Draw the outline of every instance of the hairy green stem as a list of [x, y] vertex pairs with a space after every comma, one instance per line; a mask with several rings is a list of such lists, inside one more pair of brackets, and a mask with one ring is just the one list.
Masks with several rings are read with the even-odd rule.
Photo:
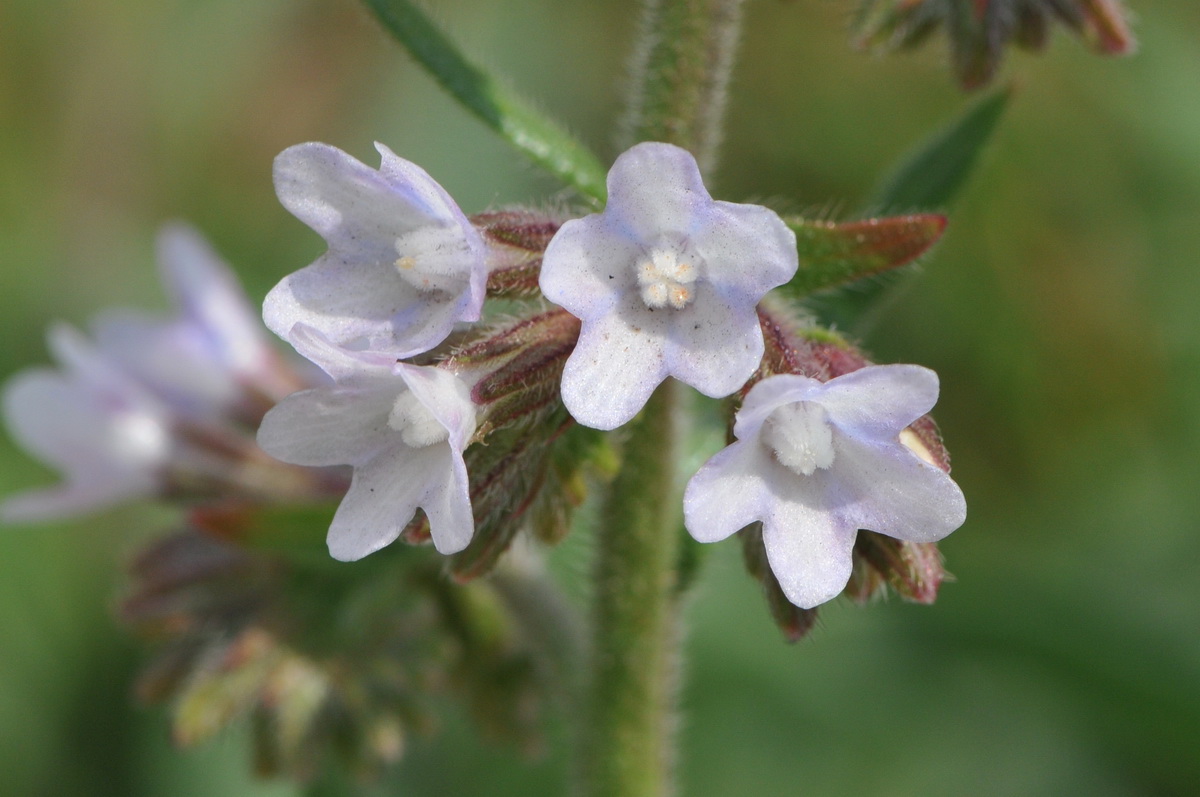
[[651, 140], [672, 143], [690, 150], [696, 157], [703, 172], [708, 172], [714, 167], [719, 144], [727, 90], [739, 34], [743, 0], [647, 0], [644, 5], [639, 38], [632, 65], [632, 92], [623, 125], [627, 145], [639, 141]]
[[622, 468], [613, 483], [600, 519], [594, 570], [592, 673], [581, 740], [580, 785], [585, 797], [660, 797], [671, 793], [679, 631], [675, 584], [678, 547], [679, 503], [675, 481], [677, 384], [669, 380], [656, 391], [641, 414], [628, 425]]
[[[621, 468], [610, 488], [597, 531], [590, 677], [585, 696], [586, 715], [579, 741], [578, 782], [583, 797], [663, 797], [673, 794], [679, 660], [681, 641], [679, 567], [690, 559], [681, 555], [680, 497], [676, 477], [678, 457], [678, 385], [670, 379], [658, 388], [639, 416], [627, 426]], [[627, 144], [653, 139], [675, 144], [691, 151], [705, 171], [714, 163], [743, 0], [646, 0], [632, 67], [633, 88], [623, 126]]]

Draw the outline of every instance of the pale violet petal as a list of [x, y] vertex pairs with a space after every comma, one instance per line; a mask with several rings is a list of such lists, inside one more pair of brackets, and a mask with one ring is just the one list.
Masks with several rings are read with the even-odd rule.
[[691, 237], [691, 244], [706, 265], [704, 277], [725, 293], [749, 297], [752, 305], [770, 290], [789, 281], [799, 268], [795, 234], [775, 212], [763, 206], [716, 201], [703, 210], [703, 221], [695, 225]]
[[[625, 313], [615, 312], [583, 324], [578, 343], [565, 364], [562, 380], [562, 396], [564, 404], [576, 421], [591, 428], [609, 430], [626, 423], [642, 408], [654, 390], [668, 376], [664, 350], [669, 321], [665, 312], [651, 313], [646, 308], [631, 307]], [[634, 300], [641, 302], [634, 293]]]
[[759, 367], [764, 349], [764, 341], [753, 303], [728, 301], [709, 284], [697, 290], [693, 304], [681, 311], [663, 310], [661, 314], [669, 314], [671, 326], [666, 352], [668, 373], [704, 394], [718, 399], [738, 391]]
[[829, 381], [818, 392], [818, 400], [826, 409], [834, 423], [849, 434], [879, 440], [895, 440], [901, 430], [930, 411], [937, 401], [940, 381], [934, 371], [918, 365], [896, 364], [865, 367]]
[[854, 499], [837, 510], [854, 526], [910, 542], [937, 542], [957, 529], [966, 521], [966, 504], [962, 491], [946, 472], [925, 462], [900, 443], [865, 442], [835, 433], [836, 473], [843, 495]]
[[399, 444], [384, 449], [377, 457], [354, 470], [351, 487], [339, 506], [329, 529], [327, 541], [332, 557], [344, 561], [357, 560], [393, 542], [412, 519], [418, 507], [450, 477], [448, 446], [432, 446], [415, 450]]
[[338, 346], [317, 329], [296, 323], [290, 330], [286, 338], [301, 355], [319, 367], [339, 384], [361, 386], [394, 381], [393, 367], [396, 362], [395, 355], [369, 351], [353, 351]]
[[699, 209], [713, 202], [704, 185], [695, 159], [687, 150], [668, 144], [644, 141], [619, 155], [607, 177], [609, 201], [605, 212], [612, 215], [614, 222], [627, 230], [629, 236], [651, 246], [662, 235], [688, 236], [695, 230]]
[[224, 367], [238, 374], [253, 376], [273, 357], [273, 351], [266, 342], [259, 318], [231, 270], [197, 231], [181, 222], [165, 225], [158, 237], [158, 257], [164, 285], [186, 320], [194, 324], [210, 345], [212, 354]]
[[151, 388], [174, 408], [191, 414], [220, 412], [239, 398], [242, 388], [235, 375], [211, 349], [211, 343], [195, 325], [180, 323], [166, 323], [137, 312], [108, 310], [92, 320], [91, 329], [99, 349], [112, 360]]
[[456, 553], [467, 547], [474, 533], [474, 521], [469, 492], [467, 471], [461, 453], [440, 446], [442, 453], [448, 454], [449, 462], [444, 464], [440, 462], [435, 466], [431, 462], [431, 467], [443, 468], [441, 479], [433, 484], [420, 503], [429, 520], [431, 537], [437, 552], [446, 555]]
[[397, 379], [393, 390], [360, 390], [336, 387], [317, 388], [296, 393], [282, 400], [265, 415], [258, 431], [258, 444], [265, 452], [282, 461], [300, 465], [321, 466], [345, 464], [360, 465], [378, 456], [382, 449], [394, 444], [399, 435], [388, 426], [388, 418], [398, 390], [404, 385]]
[[128, 479], [102, 482], [91, 481], [78, 484], [67, 483], [53, 487], [25, 491], [9, 496], [0, 502], [0, 522], [8, 524], [38, 523], [76, 517], [127, 502], [151, 497], [156, 491], [156, 482], [140, 479]]
[[795, 374], [778, 374], [766, 378], [755, 384], [747, 394], [735, 418], [734, 434], [738, 439], [743, 440], [756, 435], [767, 417], [779, 407], [785, 404], [809, 400], [812, 394], [821, 387], [822, 383], [815, 379]]
[[773, 500], [763, 475], [765, 471], [763, 459], [770, 455], [754, 440], [744, 442], [735, 442], [712, 457], [689, 481], [684, 494], [685, 527], [696, 540], [707, 543], [722, 540], [748, 525], [765, 517], [769, 510], [768, 504]]
[[440, 368], [399, 363], [394, 366], [395, 371], [420, 402], [448, 432], [450, 447], [460, 453], [476, 430], [476, 408], [470, 397], [470, 387], [453, 373]]
[[544, 295], [580, 319], [587, 320], [609, 313], [619, 302], [623, 292], [637, 290], [636, 276], [632, 264], [640, 257], [644, 256], [642, 248], [634, 241], [612, 228], [609, 221], [601, 214], [594, 214], [585, 218], [568, 221], [561, 226], [546, 248], [539, 280], [540, 287]]
[[820, 503], [821, 497], [817, 491], [804, 489], [805, 483], [800, 481], [801, 488], [789, 484], [787, 492], [770, 505], [771, 513], [763, 522], [763, 541], [770, 567], [788, 600], [801, 608], [810, 609], [835, 597], [844, 589], [852, 570], [852, 550], [858, 529], [840, 519], [838, 514]]
[[[314, 326], [339, 344], [387, 350], [402, 358], [426, 351], [444, 340], [456, 322], [478, 320], [486, 285], [485, 247], [479, 234], [445, 192], [424, 171], [380, 146], [384, 166], [378, 172], [332, 146], [312, 143], [291, 147], [275, 159], [276, 188], [282, 204], [326, 238], [330, 251], [309, 266], [287, 277], [267, 295], [263, 315], [268, 328], [284, 337], [296, 322]], [[422, 263], [437, 272], [438, 288], [425, 289], [429, 281], [420, 277]]]

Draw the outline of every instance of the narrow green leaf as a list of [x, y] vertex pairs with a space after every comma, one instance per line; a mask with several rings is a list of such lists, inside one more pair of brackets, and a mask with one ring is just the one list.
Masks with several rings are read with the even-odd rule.
[[1011, 90], [1006, 88], [995, 91], [974, 104], [948, 126], [936, 132], [913, 149], [875, 192], [869, 207], [876, 209], [890, 209], [906, 211], [938, 210], [951, 202], [965, 184], [983, 149], [996, 129], [1011, 96]]
[[[952, 123], [931, 135], [911, 151], [882, 183], [867, 206], [870, 211], [895, 210], [914, 212], [943, 209], [951, 203], [965, 185], [983, 150], [995, 131], [1011, 96], [1011, 89], [996, 90], [973, 104]], [[875, 317], [883, 299], [892, 293], [891, 289], [907, 272], [893, 269], [879, 272], [868, 280], [820, 299], [813, 308], [823, 323], [864, 334]]]
[[946, 217], [935, 214], [918, 214], [840, 223], [809, 220], [797, 217], [786, 218], [785, 222], [796, 234], [800, 266], [794, 278], [779, 290], [796, 298], [848, 283], [905, 265], [922, 255], [941, 237], [946, 225]]
[[382, 24], [437, 81], [456, 99], [535, 163], [556, 176], [588, 198], [602, 202], [606, 195], [606, 171], [593, 153], [555, 122], [547, 118], [528, 103], [464, 57], [456, 47], [417, 5], [409, 0], [364, 0]]

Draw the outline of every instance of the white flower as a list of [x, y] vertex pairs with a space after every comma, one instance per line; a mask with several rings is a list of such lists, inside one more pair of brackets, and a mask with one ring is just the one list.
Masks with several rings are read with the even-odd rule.
[[899, 441], [905, 428], [930, 410], [938, 398], [937, 374], [915, 365], [868, 366], [824, 383], [799, 375], [778, 375], [762, 380], [749, 391], [733, 426], [737, 441], [712, 457], [688, 483], [684, 497], [685, 525], [693, 537], [704, 543], [721, 540], [753, 522], [761, 521], [768, 562], [789, 601], [807, 610], [841, 593], [851, 574], [851, 551], [859, 528], [914, 542], [935, 542], [963, 524], [966, 511], [963, 493], [944, 471], [926, 462]]
[[330, 249], [314, 263], [286, 277], [267, 295], [262, 312], [267, 326], [285, 340], [296, 322], [315, 328], [338, 346], [390, 352], [400, 359], [424, 352], [443, 342], [457, 322], [478, 320], [485, 293], [487, 273], [483, 240], [451, 198], [426, 172], [376, 143], [383, 162], [378, 172], [334, 147], [316, 142], [290, 147], [276, 158], [274, 170], [276, 191], [283, 206], [325, 238]]
[[764, 348], [755, 308], [766, 292], [792, 278], [798, 266], [795, 236], [775, 213], [761, 206], [714, 201], [704, 187], [695, 159], [683, 149], [663, 143], [641, 143], [619, 156], [608, 175], [609, 200], [605, 212], [566, 222], [552, 239], [544, 255], [540, 283], [544, 295], [582, 320], [580, 340], [565, 366], [561, 391], [566, 407], [580, 424], [608, 430], [630, 421], [665, 377], [673, 376], [711, 397], [727, 396], [739, 389], [758, 367]]
[[340, 349], [318, 331], [298, 323], [289, 340], [304, 355], [328, 373], [335, 385], [302, 391], [283, 400], [265, 416], [258, 434], [259, 445], [268, 453], [288, 463], [315, 466], [350, 464], [354, 469], [351, 487], [337, 510], [328, 534], [329, 549], [334, 558], [347, 561], [357, 560], [395, 540], [419, 507], [427, 514], [434, 545], [444, 555], [464, 549], [473, 535], [473, 519], [463, 452], [476, 428], [475, 410], [467, 385], [447, 370], [399, 363], [391, 354]]
[[6, 522], [25, 522], [73, 516], [132, 499], [148, 497], [160, 491], [162, 471], [172, 456], [168, 409], [101, 354], [74, 329], [58, 325], [49, 331], [49, 346], [63, 369], [32, 369], [16, 375], [3, 389], [4, 420], [12, 436], [30, 453], [62, 472], [64, 481], [56, 487], [23, 492], [8, 498], [0, 507], [0, 517]]
[[136, 310], [110, 310], [95, 318], [91, 327], [101, 352], [168, 402], [172, 408], [186, 415], [220, 416], [243, 400], [249, 386], [276, 400], [296, 389], [292, 379], [266, 338], [264, 328], [232, 273], [197, 232], [183, 224], [165, 226], [158, 239], [158, 257], [163, 282], [179, 314], [167, 320]]

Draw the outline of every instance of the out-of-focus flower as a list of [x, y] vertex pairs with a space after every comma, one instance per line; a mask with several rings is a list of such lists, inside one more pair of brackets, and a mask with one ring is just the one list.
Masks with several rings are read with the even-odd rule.
[[1041, 49], [1046, 44], [1050, 24], [1056, 20], [1084, 37], [1101, 53], [1118, 55], [1132, 52], [1136, 45], [1127, 22], [1127, 14], [1120, 0], [863, 0], [857, 21], [858, 43], [862, 46], [896, 49], [916, 46], [939, 27], [944, 27], [950, 42], [955, 68], [964, 88], [976, 88], [990, 81], [1001, 61], [1005, 47], [1012, 43], [1031, 49]]
[[463, 453], [476, 429], [476, 416], [468, 385], [447, 370], [399, 363], [393, 355], [341, 349], [317, 330], [297, 323], [289, 339], [299, 352], [323, 369], [336, 384], [303, 391], [286, 398], [265, 416], [257, 438], [264, 451], [288, 463], [315, 466], [350, 464], [354, 467], [353, 481], [332, 522], [327, 539], [333, 557], [349, 561], [361, 558], [394, 541], [419, 507], [426, 512], [435, 548], [445, 554], [461, 551], [473, 534], [473, 520]]
[[709, 460], [689, 482], [684, 499], [685, 523], [690, 533], [701, 542], [719, 541], [754, 522], [761, 522], [767, 560], [787, 599], [807, 610], [835, 597], [846, 585], [852, 571], [852, 550], [859, 528], [911, 542], [932, 542], [943, 538], [964, 523], [966, 507], [962, 492], [944, 471], [920, 458], [900, 441], [901, 432], [931, 409], [939, 393], [936, 373], [915, 365], [869, 366], [825, 382], [799, 375], [781, 374], [760, 381], [747, 395], [734, 425], [735, 442]]
[[285, 340], [296, 322], [312, 327], [339, 346], [385, 351], [403, 359], [426, 351], [443, 342], [457, 322], [478, 320], [485, 293], [487, 271], [483, 239], [449, 196], [426, 172], [377, 143], [383, 162], [378, 172], [334, 147], [316, 142], [290, 147], [277, 157], [274, 170], [277, 195], [286, 208], [326, 239], [330, 249], [314, 263], [284, 278], [266, 297], [263, 316], [268, 327]]
[[3, 388], [4, 420], [11, 434], [27, 451], [63, 472], [62, 486], [18, 494], [0, 506], [0, 518], [7, 522], [46, 520], [80, 514], [130, 500], [166, 496], [185, 501], [268, 501], [326, 497], [344, 483], [341, 475], [287, 466], [263, 454], [253, 440], [253, 431], [272, 402], [306, 384], [300, 375], [277, 355], [232, 274], [193, 229], [171, 224], [159, 236], [159, 257], [165, 283], [178, 313], [167, 319], [134, 310], [108, 311], [92, 321], [95, 343], [65, 324], [52, 327], [48, 343], [61, 368], [33, 369], [17, 375]]
[[545, 250], [540, 282], [544, 295], [582, 320], [579, 343], [566, 364], [562, 381], [562, 399], [576, 421], [596, 429], [613, 429], [632, 419], [662, 380], [671, 375], [709, 396], [720, 397], [736, 392], [757, 368], [763, 352], [763, 341], [754, 307], [769, 290], [790, 280], [798, 266], [795, 236], [775, 213], [761, 206], [714, 201], [704, 187], [695, 159], [686, 150], [664, 143], [642, 143], [619, 156], [608, 175], [609, 202], [604, 212], [564, 223]]
[[163, 282], [179, 314], [166, 320], [138, 310], [110, 310], [99, 315], [90, 326], [102, 353], [161, 397], [174, 410], [190, 416], [211, 416], [245, 408], [248, 401], [257, 404], [260, 416], [265, 407], [300, 387], [294, 374], [286, 367], [268, 341], [258, 316], [229, 269], [196, 231], [180, 223], [165, 227], [158, 238], [158, 256]]
[[161, 402], [107, 360], [74, 329], [61, 324], [49, 330], [49, 345], [62, 370], [34, 369], [18, 374], [4, 389], [4, 417], [11, 434], [29, 452], [62, 472], [64, 483], [52, 488], [28, 491], [8, 498], [0, 507], [0, 515], [6, 523], [44, 520], [79, 514], [156, 493], [171, 450], [168, 410]]

